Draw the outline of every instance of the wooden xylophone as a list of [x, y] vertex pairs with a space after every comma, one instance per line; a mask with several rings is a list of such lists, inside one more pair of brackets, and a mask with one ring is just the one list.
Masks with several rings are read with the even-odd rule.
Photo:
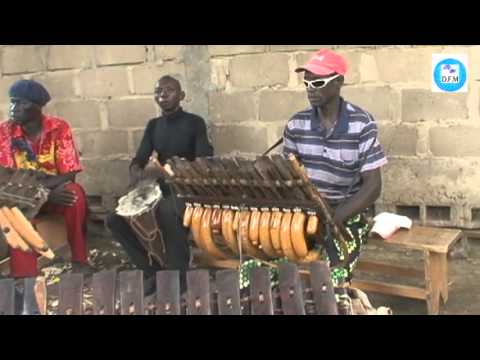
[[0, 167], [0, 206], [13, 207], [17, 207], [29, 218], [34, 218], [40, 209], [47, 201], [49, 190], [41, 184], [40, 179], [45, 175], [38, 171], [22, 169], [15, 169]]
[[184, 226], [190, 228], [196, 246], [215, 259], [237, 259], [244, 256], [266, 261], [273, 259], [286, 257], [289, 261], [300, 263], [308, 263], [319, 259], [320, 253], [316, 244], [321, 243], [326, 230], [331, 231], [338, 241], [347, 260], [346, 239], [348, 235], [344, 228], [334, 223], [331, 208], [309, 181], [302, 167], [292, 154], [288, 160], [278, 155], [261, 156], [253, 160], [236, 157], [199, 158], [192, 162], [174, 157], [167, 162], [172, 171], [165, 181], [172, 185], [177, 195], [185, 201]]
[[0, 242], [5, 241], [12, 249], [19, 249], [23, 251], [34, 251], [48, 258], [53, 258], [54, 254], [32, 225], [29, 220], [34, 218], [38, 213], [41, 207], [47, 202], [48, 198], [49, 190], [41, 184], [40, 180], [44, 175], [38, 171], [22, 169], [13, 169], [0, 167]]

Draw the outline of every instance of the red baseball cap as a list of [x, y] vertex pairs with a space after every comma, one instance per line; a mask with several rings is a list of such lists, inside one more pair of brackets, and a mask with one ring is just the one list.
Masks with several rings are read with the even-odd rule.
[[341, 75], [345, 75], [348, 69], [347, 63], [343, 56], [340, 55], [331, 50], [327, 49], [319, 49], [313, 56], [303, 67], [300, 67], [295, 70], [297, 72], [309, 71], [316, 75], [323, 76], [330, 75], [336, 73]]

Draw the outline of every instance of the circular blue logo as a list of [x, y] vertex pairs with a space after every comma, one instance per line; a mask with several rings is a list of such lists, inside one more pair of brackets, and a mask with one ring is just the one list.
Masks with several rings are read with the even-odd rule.
[[438, 87], [440, 89], [447, 92], [454, 92], [459, 90], [465, 85], [467, 78], [467, 73], [465, 65], [460, 61], [456, 59], [451, 58], [447, 58], [439, 62], [435, 67], [433, 75], [435, 83]]

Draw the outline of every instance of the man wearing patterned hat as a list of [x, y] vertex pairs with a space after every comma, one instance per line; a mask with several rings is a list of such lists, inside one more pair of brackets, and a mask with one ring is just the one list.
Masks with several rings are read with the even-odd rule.
[[346, 265], [332, 270], [332, 278], [334, 285], [339, 286], [350, 283], [353, 270], [360, 254], [361, 245], [366, 241], [368, 226], [362, 213], [380, 197], [382, 182], [380, 168], [387, 163], [383, 149], [378, 140], [378, 128], [372, 115], [359, 107], [343, 99], [340, 95], [348, 65], [342, 56], [328, 49], [321, 49], [303, 66], [295, 70], [304, 75], [303, 80], [311, 107], [295, 114], [289, 121], [284, 131], [283, 155], [294, 154], [303, 165], [310, 180], [329, 203], [334, 210], [334, 221], [340, 225], [344, 225], [350, 235], [350, 239], [346, 239], [348, 243], [348, 255], [342, 253], [336, 239], [328, 233], [323, 241], [327, 259], [333, 267], [347, 257]]
[[[19, 80], [12, 85], [9, 91], [10, 100], [9, 115], [9, 120], [0, 123], [0, 166], [11, 168], [33, 169], [44, 173], [43, 183], [50, 191], [48, 201], [40, 211], [63, 215], [67, 229], [67, 236], [72, 255], [72, 268], [74, 272], [89, 274], [94, 270], [87, 262], [86, 216], [87, 208], [86, 196], [83, 189], [75, 180], [76, 175], [82, 170], [78, 152], [75, 145], [69, 124], [63, 119], [41, 113], [42, 109], [50, 100], [50, 96], [47, 90], [38, 82], [31, 80]], [[37, 262], [37, 254], [10, 248], [10, 258], [11, 276], [15, 278], [34, 277], [38, 275]]]

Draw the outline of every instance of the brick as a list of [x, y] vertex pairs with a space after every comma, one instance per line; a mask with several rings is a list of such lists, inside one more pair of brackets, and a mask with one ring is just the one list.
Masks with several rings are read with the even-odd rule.
[[246, 88], [253, 87], [257, 87], [273, 85], [287, 85], [289, 80], [289, 74], [288, 55], [284, 54], [264, 54], [262, 55], [245, 55], [236, 57], [232, 59], [230, 68], [231, 74], [231, 81], [233, 86]]
[[169, 60], [176, 59], [180, 60], [183, 59], [183, 53], [185, 49], [185, 45], [155, 45], [154, 50], [155, 48], [155, 58], [158, 60]]
[[[267, 148], [264, 149], [263, 152], [265, 151], [271, 146], [276, 143], [279, 139], [283, 137], [284, 129], [285, 131], [285, 125], [287, 124], [283, 124], [279, 126], [269, 126], [268, 129], [268, 144]], [[272, 150], [270, 154], [280, 154], [283, 148], [283, 145], [279, 145], [278, 147], [273, 150]]]
[[218, 155], [229, 153], [235, 151], [250, 153], [256, 153], [258, 154], [264, 152], [268, 147], [267, 129], [249, 126], [216, 126], [212, 127], [212, 139], [215, 152]]
[[[348, 67], [348, 71], [345, 77], [345, 84], [355, 84], [360, 82], [360, 65], [362, 53], [361, 52], [347, 51], [343, 51], [338, 51], [338, 53], [345, 57]], [[297, 67], [301, 67], [311, 59], [315, 52], [309, 52], [307, 53], [301, 53], [296, 56]], [[303, 74], [299, 74], [300, 79], [303, 79]]]
[[130, 161], [126, 160], [115, 159], [115, 160], [82, 160], [85, 170], [78, 175], [78, 182], [83, 185], [88, 195], [96, 195], [109, 194], [124, 195], [128, 186], [129, 176], [128, 166]]
[[129, 99], [125, 100], [117, 100], [108, 102], [107, 105], [109, 122], [110, 126], [117, 127], [142, 127], [146, 126], [148, 121], [156, 116], [156, 111], [155, 104], [153, 99]]
[[471, 156], [480, 157], [480, 144], [479, 140], [480, 136], [480, 128], [473, 127], [454, 126], [450, 127], [437, 127], [430, 129], [430, 150], [434, 156], [443, 156], [456, 157]]
[[45, 57], [46, 57], [46, 46], [7, 46], [2, 49], [2, 73], [7, 74], [30, 73], [44, 70], [46, 63]]
[[52, 99], [61, 99], [68, 98], [76, 96], [75, 95], [74, 85], [75, 73], [71, 71], [62, 71], [58, 72], [53, 72], [45, 73], [41, 75], [33, 77], [33, 80], [40, 82], [48, 91]]
[[237, 55], [239, 54], [260, 53], [266, 50], [266, 45], [209, 45], [208, 50], [211, 56]]
[[245, 91], [243, 92], [238, 92], [229, 94], [222, 92], [214, 92], [209, 94], [209, 116], [210, 120], [216, 123], [223, 122], [237, 123], [256, 119], [256, 111], [253, 92], [249, 91]]
[[0, 113], [1, 111], [3, 115], [0, 119], [0, 122], [5, 121], [9, 119], [9, 104], [4, 104], [0, 105]]
[[82, 94], [87, 97], [109, 97], [120, 96], [129, 94], [128, 78], [127, 77], [126, 68], [104, 68], [81, 71], [79, 75], [82, 89]]
[[210, 59], [211, 77], [211, 83], [215, 89], [225, 89], [227, 81], [229, 74], [229, 69], [228, 60], [222, 59]]
[[21, 79], [21, 76], [5, 76], [1, 78], [0, 79], [0, 103], [9, 102], [9, 97], [8, 93], [10, 88], [13, 84], [13, 83]]
[[183, 63], [180, 64], [169, 62], [160, 66], [156, 65], [143, 65], [135, 67], [132, 70], [134, 86], [134, 92], [137, 94], [153, 94], [155, 85], [158, 79], [165, 75], [169, 75], [174, 77], [180, 81], [183, 87], [186, 87], [185, 67]]
[[475, 45], [477, 46], [471, 46], [469, 51], [468, 64], [468, 73], [469, 81], [472, 81], [472, 79], [479, 79], [480, 77], [480, 70], [477, 64], [480, 63], [480, 45]]
[[451, 94], [443, 93], [433, 93], [429, 90], [413, 89], [406, 89], [402, 91], [402, 101], [401, 112], [402, 121], [411, 122], [431, 120], [460, 119], [464, 119], [468, 118], [467, 98], [466, 94], [460, 93]]
[[96, 45], [95, 48], [95, 56], [97, 65], [102, 66], [108, 65], [127, 64], [132, 64], [144, 62], [146, 59], [146, 45]]
[[42, 108], [42, 112], [45, 114], [50, 114], [56, 116], [58, 116], [55, 106], [55, 103], [53, 102], [49, 102]]
[[109, 130], [107, 131], [87, 131], [77, 132], [75, 137], [78, 144], [79, 151], [82, 153], [82, 157], [105, 156], [123, 154], [128, 154], [128, 132], [121, 130]]
[[329, 48], [331, 49], [335, 46], [331, 45], [270, 45], [270, 49], [272, 52], [279, 51], [301, 51], [308, 50], [317, 51], [322, 48]]
[[137, 130], [133, 131], [133, 150], [132, 148], [130, 152], [133, 153], [131, 154], [136, 153], [136, 152], [140, 145], [141, 141], [142, 141], [145, 130], [143, 129], [141, 130]]
[[76, 68], [89, 68], [92, 64], [92, 54], [93, 50], [91, 46], [79, 45], [54, 45], [49, 47], [47, 65], [49, 70], [73, 69]]
[[65, 102], [57, 102], [55, 105], [56, 114], [69, 122], [73, 128], [101, 128], [101, 123], [99, 105], [96, 101], [67, 101]]
[[375, 82], [379, 80], [379, 75], [375, 58], [373, 55], [364, 53], [361, 57], [359, 68], [360, 72], [360, 82]]
[[286, 127], [286, 124], [281, 124], [283, 125], [275, 126], [269, 126], [269, 130], [271, 135], [270, 141], [273, 142], [283, 136], [284, 131]]
[[402, 125], [390, 125], [378, 124], [379, 130], [379, 140], [385, 151], [388, 156], [394, 155], [407, 156], [415, 156], [418, 137], [417, 129], [413, 127], [409, 127]]
[[260, 93], [260, 101], [259, 116], [261, 121], [271, 122], [276, 121], [285, 123], [297, 112], [306, 109], [309, 105], [309, 104], [305, 90], [299, 91], [273, 91], [267, 90]]
[[409, 49], [388, 48], [390, 49], [382, 49], [374, 52], [379, 75], [381, 81], [392, 83], [417, 82], [431, 83], [432, 69], [432, 53], [438, 52], [434, 48], [426, 49], [417, 48]]
[[342, 88], [341, 93], [345, 100], [353, 104], [358, 106], [372, 114], [376, 120], [394, 120], [398, 118], [398, 110], [400, 107], [400, 95], [388, 86], [364, 86], [358, 87], [346, 86]]
[[457, 204], [461, 203], [480, 204], [480, 195], [478, 191], [478, 183], [480, 179], [480, 168], [478, 159], [470, 158], [466, 159], [454, 158], [415, 159], [401, 158], [391, 158], [383, 171], [383, 182], [384, 186], [383, 201], [387, 203], [414, 204], [422, 203], [431, 206], [441, 206], [447, 204]]

